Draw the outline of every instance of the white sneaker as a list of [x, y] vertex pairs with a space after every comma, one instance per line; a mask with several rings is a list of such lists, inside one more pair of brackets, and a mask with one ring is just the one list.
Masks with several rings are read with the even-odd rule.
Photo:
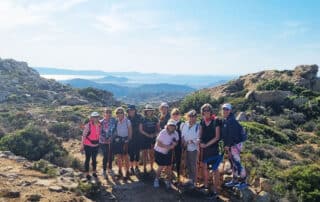
[[159, 186], [159, 179], [156, 178], [154, 181], [154, 188], [158, 188]]

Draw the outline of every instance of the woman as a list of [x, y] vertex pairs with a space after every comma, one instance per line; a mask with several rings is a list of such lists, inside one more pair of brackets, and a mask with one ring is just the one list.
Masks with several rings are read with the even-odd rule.
[[[208, 176], [209, 174], [208, 165], [212, 165], [212, 158], [218, 157], [219, 153], [218, 142], [220, 139], [220, 124], [218, 120], [212, 118], [212, 106], [209, 104], [204, 104], [201, 108], [201, 113], [203, 117], [200, 123], [201, 127], [200, 128], [200, 148], [202, 149], [203, 153], [201, 161], [202, 166], [203, 170], [202, 170], [204, 178], [204, 188], [207, 189], [208, 187]], [[213, 197], [217, 195], [218, 188], [219, 184], [219, 175], [218, 166], [222, 159], [218, 159], [213, 162], [214, 166], [213, 165], [214, 180], [213, 189], [210, 195]]]
[[89, 173], [89, 168], [90, 158], [92, 161], [92, 168], [93, 168], [92, 172], [92, 176], [96, 178], [97, 178], [96, 169], [97, 164], [96, 159], [98, 153], [99, 145], [99, 141], [101, 130], [101, 126], [99, 120], [99, 113], [97, 112], [92, 112], [90, 116], [90, 118], [89, 122], [85, 125], [84, 130], [82, 136], [82, 142], [80, 150], [81, 152], [85, 151], [85, 161], [84, 166], [85, 168], [85, 172], [87, 180], [88, 180], [92, 179]]
[[129, 143], [128, 147], [128, 151], [130, 159], [130, 169], [132, 176], [133, 174], [137, 174], [139, 173], [138, 164], [140, 155], [141, 135], [139, 129], [140, 124], [142, 121], [142, 117], [141, 115], [137, 113], [136, 107], [133, 105], [128, 105], [127, 111], [129, 120], [131, 121], [132, 127], [132, 138]]
[[149, 155], [151, 169], [153, 172], [154, 168], [153, 166], [154, 162], [154, 153], [153, 148], [155, 141], [155, 139], [160, 129], [159, 122], [159, 121], [154, 115], [154, 108], [150, 105], [146, 105], [145, 109], [144, 110], [144, 117], [141, 124], [140, 124], [139, 128], [142, 135], [142, 141], [141, 149], [143, 153], [143, 160], [144, 172], [146, 173], [147, 169], [146, 168], [148, 157]]
[[178, 181], [180, 182], [180, 174], [181, 156], [182, 152], [181, 139], [181, 132], [180, 127], [182, 122], [181, 122], [180, 118], [181, 118], [179, 109], [177, 108], [173, 108], [171, 112], [171, 119], [175, 121], [176, 123], [176, 130], [179, 136], [179, 141], [178, 141], [176, 146], [174, 150], [174, 164], [176, 169]]
[[99, 141], [101, 150], [103, 155], [103, 170], [102, 174], [106, 179], [107, 175], [107, 171], [106, 173], [107, 167], [107, 162], [108, 164], [108, 173], [112, 175], [112, 159], [111, 140], [113, 135], [115, 131], [116, 122], [115, 118], [112, 117], [112, 109], [110, 108], [105, 108], [104, 113], [104, 118], [100, 121], [101, 127], [102, 128], [100, 137]]
[[165, 102], [164, 102], [160, 104], [159, 108], [160, 114], [160, 119], [159, 117], [160, 123], [160, 128], [161, 130], [164, 129], [165, 126], [170, 118], [169, 107], [169, 105]]
[[155, 152], [155, 157], [157, 165], [158, 163], [158, 168], [156, 172], [156, 177], [154, 181], [154, 187], [157, 188], [159, 187], [159, 182], [160, 174], [163, 169], [165, 169], [167, 174], [167, 179], [165, 182], [167, 189], [171, 188], [171, 177], [172, 169], [171, 171], [172, 157], [172, 151], [175, 147], [179, 139], [179, 137], [176, 131], [176, 123], [175, 121], [170, 119], [167, 124], [166, 128], [162, 130], [156, 140], [156, 143], [154, 148]]
[[190, 184], [192, 188], [195, 186], [197, 177], [196, 175], [197, 165], [198, 152], [198, 148], [200, 133], [200, 126], [197, 122], [196, 124], [197, 118], [197, 114], [195, 110], [190, 110], [186, 115], [186, 119], [187, 121], [183, 124], [181, 125], [181, 129], [182, 143], [186, 148], [186, 164], [188, 176], [190, 180], [189, 184]]
[[[130, 120], [126, 117], [124, 113], [125, 111], [122, 107], [118, 107], [115, 111], [117, 117], [116, 122], [116, 134], [113, 140], [113, 152], [115, 155], [117, 160], [117, 164], [119, 169], [119, 174], [120, 176], [125, 176], [125, 178], [128, 178], [129, 174], [129, 160], [127, 152], [127, 145], [129, 141], [132, 137], [132, 129]], [[125, 175], [123, 175], [122, 168], [123, 163], [125, 163], [126, 172]]]

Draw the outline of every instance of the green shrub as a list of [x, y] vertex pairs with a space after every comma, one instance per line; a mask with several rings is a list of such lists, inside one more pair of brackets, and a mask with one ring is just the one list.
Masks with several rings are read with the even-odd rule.
[[294, 87], [294, 84], [290, 82], [286, 81], [278, 80], [268, 80], [263, 82], [257, 86], [257, 90], [277, 90], [292, 91]]
[[50, 176], [50, 177], [54, 177], [57, 176], [58, 172], [58, 170], [56, 168], [49, 164], [50, 163], [46, 161], [41, 159], [42, 160], [40, 160], [36, 162], [34, 162], [33, 167], [34, 170], [37, 170]]
[[182, 101], [180, 105], [180, 108], [183, 113], [185, 113], [191, 109], [194, 109], [199, 112], [202, 105], [206, 103], [210, 103], [214, 108], [219, 108], [218, 103], [217, 101], [211, 98], [210, 94], [205, 93], [201, 92], [198, 92], [194, 93], [185, 97]]
[[284, 180], [287, 184], [287, 189], [292, 190], [296, 190], [297, 194], [302, 201], [308, 201], [315, 202], [320, 201], [320, 189], [319, 185], [320, 179], [320, 166], [315, 164], [310, 165], [296, 166], [287, 171], [282, 174], [282, 177], [284, 177]]
[[316, 129], [316, 123], [315, 122], [311, 120], [311, 121], [306, 122], [302, 127], [303, 130], [307, 132], [311, 132], [314, 131], [315, 127]]
[[69, 138], [70, 134], [70, 128], [69, 124], [65, 123], [54, 123], [48, 127], [48, 131], [54, 133], [56, 136], [61, 137], [67, 139]]
[[281, 129], [295, 129], [295, 125], [292, 120], [285, 119], [280, 117], [281, 118], [277, 120], [275, 124], [276, 126], [277, 127]]
[[5, 150], [9, 150], [18, 155], [26, 157], [27, 159], [36, 161], [41, 159], [45, 159], [53, 163], [59, 164], [61, 162], [61, 158], [67, 157], [67, 152], [62, 146], [54, 137], [50, 136], [43, 132], [38, 129], [30, 127], [19, 131], [13, 134], [8, 135], [4, 137], [0, 140], [0, 149]]

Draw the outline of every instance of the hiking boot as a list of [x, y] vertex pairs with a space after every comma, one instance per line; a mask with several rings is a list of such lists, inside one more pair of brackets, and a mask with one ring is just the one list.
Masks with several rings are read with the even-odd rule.
[[210, 193], [206, 196], [207, 201], [208, 200], [212, 200], [217, 199], [219, 198], [217, 193], [216, 192], [212, 192]]
[[154, 186], [153, 184], [154, 188], [159, 188], [159, 179], [156, 178], [154, 181]]
[[232, 180], [224, 184], [225, 187], [229, 187], [229, 188], [233, 187], [237, 184], [238, 184], [236, 181]]
[[172, 187], [172, 183], [169, 181], [165, 181], [166, 189], [171, 189]]
[[244, 182], [240, 182], [235, 185], [234, 186], [235, 188], [240, 189], [244, 189], [248, 187], [248, 184]]
[[87, 176], [86, 174], [86, 178], [89, 182], [91, 180], [91, 176], [88, 174]]
[[95, 178], [99, 178], [98, 177], [96, 173], [94, 173], [91, 175]]

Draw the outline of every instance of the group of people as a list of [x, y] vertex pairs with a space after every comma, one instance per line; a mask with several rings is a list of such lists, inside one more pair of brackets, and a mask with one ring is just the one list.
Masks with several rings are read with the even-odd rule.
[[[100, 147], [103, 155], [103, 176], [113, 175], [112, 164], [114, 157], [119, 170], [117, 175], [128, 178], [130, 174], [137, 174], [141, 172], [139, 169], [140, 157], [140, 153], [142, 158], [143, 172], [147, 172], [147, 165], [150, 164], [150, 170], [155, 172], [154, 187], [158, 189], [160, 176], [161, 172], [165, 171], [166, 175], [165, 185], [169, 189], [172, 185], [173, 169], [176, 173], [179, 181], [182, 170], [181, 162], [183, 157], [183, 159], [189, 180], [188, 184], [192, 187], [196, 186], [199, 168], [203, 181], [203, 188], [208, 189], [210, 180], [214, 181], [210, 193], [215, 196], [219, 190], [220, 180], [219, 166], [223, 159], [223, 153], [227, 153], [233, 173], [233, 179], [224, 185], [228, 187], [239, 186], [245, 185], [246, 175], [245, 169], [240, 162], [240, 153], [242, 149], [241, 126], [235, 118], [233, 113], [231, 104], [227, 103], [223, 104], [221, 108], [221, 119], [213, 115], [213, 107], [209, 104], [205, 104], [201, 107], [200, 112], [201, 122], [197, 122], [198, 115], [196, 110], [191, 110], [185, 114], [185, 121], [183, 122], [179, 108], [173, 108], [170, 113], [168, 103], [162, 103], [159, 107], [160, 117], [156, 116], [154, 108], [150, 105], [146, 105], [143, 111], [143, 115], [139, 114], [134, 105], [128, 105], [127, 109], [120, 107], [115, 109], [116, 117], [112, 117], [112, 108], [105, 108], [102, 121], [98, 112], [91, 113], [89, 122], [85, 126], [83, 131], [81, 149], [85, 154], [85, 161], [84, 165], [86, 177], [89, 181], [92, 177], [97, 177], [97, 162], [96, 158]], [[224, 152], [219, 151], [219, 143], [221, 140], [224, 145]], [[92, 163], [92, 176], [89, 173], [89, 169], [90, 159]], [[154, 166], [154, 162], [158, 165], [156, 171]]]

